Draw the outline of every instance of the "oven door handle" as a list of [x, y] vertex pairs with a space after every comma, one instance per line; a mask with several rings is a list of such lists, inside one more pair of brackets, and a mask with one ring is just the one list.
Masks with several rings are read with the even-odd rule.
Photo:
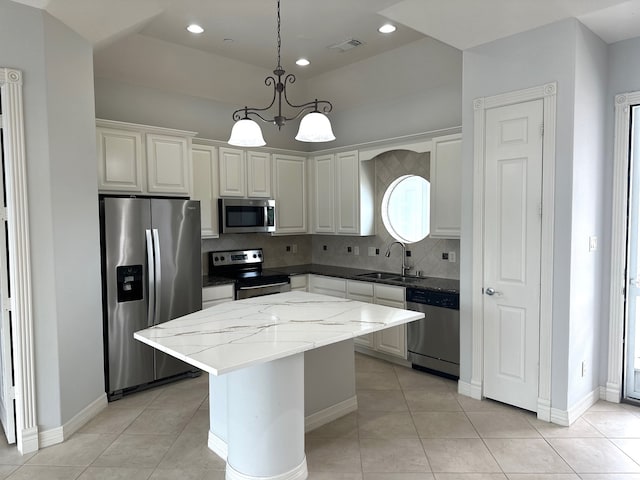
[[250, 290], [264, 288], [282, 286], [287, 285], [291, 282], [282, 282], [278, 283], [268, 284], [253, 286], [239, 287], [239, 290]]

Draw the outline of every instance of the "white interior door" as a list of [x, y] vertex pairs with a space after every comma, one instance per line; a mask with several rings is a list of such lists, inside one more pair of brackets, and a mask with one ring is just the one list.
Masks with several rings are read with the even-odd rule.
[[540, 288], [543, 100], [537, 100], [486, 110], [485, 141], [484, 265], [484, 396], [532, 411], [537, 410], [538, 384]]
[[[12, 444], [16, 442], [15, 413], [13, 381], [13, 372], [11, 328], [10, 293], [8, 262], [7, 255], [8, 251], [6, 221], [6, 199], [4, 182], [0, 182], [0, 239], [0, 418], [8, 443]], [[0, 169], [4, 172], [4, 148], [0, 148]], [[4, 130], [0, 127], [0, 145], [4, 145], [3, 141]], [[3, 173], [2, 178], [6, 177]]]
[[631, 110], [631, 126], [630, 165], [631, 171], [630, 182], [629, 219], [627, 269], [628, 280], [627, 297], [627, 314], [625, 336], [625, 342], [626, 348], [624, 397], [635, 400], [640, 400], [640, 304], [639, 300], [640, 294], [640, 106], [633, 106]]

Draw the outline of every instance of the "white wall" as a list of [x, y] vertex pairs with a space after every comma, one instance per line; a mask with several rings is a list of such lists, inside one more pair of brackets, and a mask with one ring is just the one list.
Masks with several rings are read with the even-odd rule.
[[91, 46], [46, 13], [5, 0], [0, 0], [0, 65], [21, 69], [24, 75], [24, 106], [32, 264], [37, 410], [37, 421], [41, 431], [59, 427], [104, 393], [103, 376], [100, 279], [95, 144]]
[[[599, 342], [601, 323], [606, 323], [601, 315], [601, 304], [609, 289], [603, 281], [602, 261], [605, 251], [600, 247], [594, 252], [589, 252], [589, 236], [595, 236], [600, 239], [609, 232], [603, 229], [604, 217], [609, 215], [603, 211], [605, 192], [603, 178], [605, 170], [610, 169], [611, 163], [606, 161], [605, 148], [605, 129], [607, 113], [612, 110], [607, 101], [607, 45], [598, 37], [579, 22], [576, 33], [575, 93], [573, 160], [571, 263], [569, 356], [568, 361], [568, 407], [573, 406], [599, 387], [599, 367], [601, 359]], [[585, 362], [586, 373], [582, 377], [582, 362]], [[605, 196], [611, 197], [610, 187]]]
[[473, 110], [472, 103], [475, 98], [514, 91], [554, 81], [558, 82], [557, 111], [555, 194], [555, 227], [553, 273], [554, 278], [552, 368], [552, 407], [563, 410], [567, 408], [567, 399], [570, 333], [572, 259], [574, 124], [576, 40], [580, 27], [575, 19], [559, 22], [471, 49], [463, 52], [463, 197], [461, 254], [461, 379], [469, 382], [471, 374], [471, 326], [470, 322], [472, 254], [473, 160]]

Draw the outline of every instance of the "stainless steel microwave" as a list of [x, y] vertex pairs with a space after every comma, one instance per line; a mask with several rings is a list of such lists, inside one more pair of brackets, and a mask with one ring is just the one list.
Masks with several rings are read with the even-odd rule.
[[235, 199], [219, 198], [218, 204], [220, 233], [254, 233], [275, 232], [275, 200], [267, 199], [262, 200], [254, 199]]

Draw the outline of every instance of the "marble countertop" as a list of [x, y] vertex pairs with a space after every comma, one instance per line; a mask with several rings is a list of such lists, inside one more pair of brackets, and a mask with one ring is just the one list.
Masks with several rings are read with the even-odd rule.
[[[389, 279], [375, 279], [363, 277], [360, 275], [365, 274], [375, 273], [370, 270], [319, 264], [305, 264], [292, 266], [270, 267], [269, 269], [292, 275], [316, 274], [361, 281], [379, 283], [398, 286], [409, 287], [446, 292], [459, 293], [459, 280], [434, 277], [413, 277], [409, 276], [405, 277], [401, 280]], [[212, 276], [203, 276], [203, 287], [213, 286], [234, 283], [231, 279]]]
[[288, 292], [225, 303], [134, 333], [134, 338], [214, 375], [220, 375], [249, 366], [274, 360], [390, 327], [407, 323], [424, 317], [423, 313], [304, 292]]

